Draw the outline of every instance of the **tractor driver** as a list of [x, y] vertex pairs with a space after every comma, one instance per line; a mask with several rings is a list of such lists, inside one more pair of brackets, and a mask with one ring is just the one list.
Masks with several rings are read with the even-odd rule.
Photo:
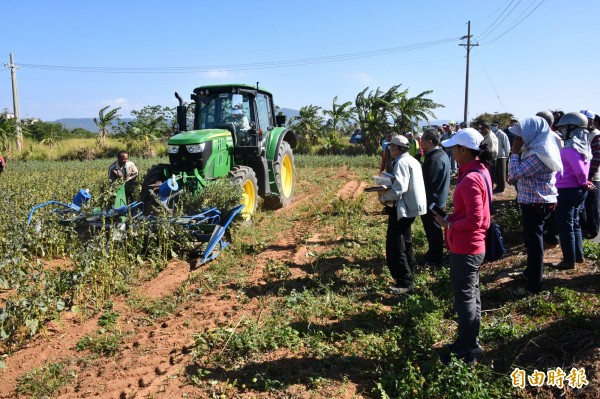
[[243, 114], [242, 110], [238, 108], [234, 108], [231, 113], [231, 122], [235, 128], [237, 133], [238, 132], [243, 131], [248, 131], [250, 128], [250, 126], [248, 118]]

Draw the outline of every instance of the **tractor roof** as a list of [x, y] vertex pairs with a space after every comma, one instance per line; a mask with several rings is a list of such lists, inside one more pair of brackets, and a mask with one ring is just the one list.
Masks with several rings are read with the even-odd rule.
[[[231, 90], [233, 88], [240, 88], [250, 90], [256, 90], [257, 88], [255, 85], [243, 84], [223, 84], [221, 85], [208, 85], [197, 87], [194, 91], [202, 90], [207, 89], [213, 91], [223, 91], [223, 92]], [[262, 87], [259, 86], [258, 91], [266, 93], [271, 95], [271, 92]]]

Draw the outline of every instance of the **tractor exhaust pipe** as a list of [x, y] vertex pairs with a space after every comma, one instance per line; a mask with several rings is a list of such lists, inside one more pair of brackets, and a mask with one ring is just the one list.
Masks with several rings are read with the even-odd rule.
[[176, 108], [177, 122], [177, 126], [176, 130], [179, 132], [183, 131], [187, 131], [187, 105], [183, 101], [180, 95], [175, 91], [175, 97], [179, 100], [179, 104]]

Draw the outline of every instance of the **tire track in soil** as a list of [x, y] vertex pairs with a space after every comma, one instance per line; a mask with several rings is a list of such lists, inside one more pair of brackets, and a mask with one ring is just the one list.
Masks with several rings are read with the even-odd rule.
[[363, 192], [368, 183], [364, 182], [359, 182], [355, 180], [352, 180], [346, 183], [342, 189], [337, 192], [337, 197], [342, 200], [356, 200]]
[[[78, 371], [77, 385], [62, 388], [58, 396], [62, 398], [119, 398], [196, 396], [203, 393], [186, 381], [186, 367], [194, 363], [190, 350], [193, 344], [192, 335], [199, 331], [206, 331], [219, 326], [234, 325], [241, 318], [258, 312], [259, 298], [252, 298], [249, 303], [241, 304], [234, 294], [224, 300], [223, 287], [180, 304], [176, 312], [161, 319], [156, 323], [149, 321], [147, 325], [138, 325], [146, 316], [128, 306], [125, 297], [114, 297], [113, 310], [120, 313], [119, 321], [122, 333], [122, 343], [118, 354], [114, 357], [87, 360], [77, 363], [77, 359], [88, 357], [89, 353], [76, 351], [75, 346], [82, 337], [97, 332], [99, 315], [84, 321], [71, 312], [63, 314], [62, 320], [47, 323], [45, 335], [39, 334], [26, 345], [7, 359], [8, 369], [0, 371], [0, 398], [16, 398], [16, 381], [19, 376], [51, 361], [70, 360], [70, 367]], [[293, 260], [297, 266], [308, 263], [306, 244], [318, 242], [319, 233], [313, 230], [314, 222], [306, 211], [302, 216], [295, 218], [292, 227], [279, 232], [271, 245], [262, 253], [257, 256], [245, 256], [241, 264], [255, 263], [245, 283], [251, 285], [260, 285], [265, 283], [263, 279], [264, 268], [269, 260]], [[189, 267], [184, 261], [172, 262], [154, 279], [139, 286], [139, 291], [149, 298], [160, 298], [176, 290], [189, 276]], [[340, 198], [356, 198], [364, 187], [356, 181], [350, 181], [337, 193]], [[291, 205], [283, 210], [289, 211], [315, 197], [315, 189], [311, 189]], [[294, 268], [293, 279], [307, 274], [300, 268]], [[341, 183], [345, 177], [343, 169], [337, 177]], [[324, 197], [319, 202], [327, 202]], [[312, 238], [307, 239], [310, 232]]]

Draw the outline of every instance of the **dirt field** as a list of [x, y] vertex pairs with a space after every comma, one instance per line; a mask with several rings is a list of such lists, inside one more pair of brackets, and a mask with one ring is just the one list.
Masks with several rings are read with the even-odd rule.
[[[191, 349], [194, 344], [194, 333], [228, 325], [232, 332], [247, 318], [260, 318], [271, 289], [267, 268], [275, 262], [292, 263], [287, 280], [300, 284], [311, 272], [311, 259], [332, 248], [332, 229], [317, 222], [324, 215], [316, 210], [330, 207], [334, 198], [349, 200], [372, 194], [362, 193], [366, 184], [351, 171], [342, 169], [332, 177], [337, 181], [335, 190], [326, 194], [318, 184], [300, 181], [297, 196], [290, 207], [269, 214], [256, 221], [258, 227], [267, 228], [274, 217], [285, 217], [287, 227], [275, 232], [263, 250], [237, 259], [241, 267], [230, 281], [226, 279], [214, 289], [206, 289], [190, 277], [204, 274], [210, 266], [195, 268], [186, 261], [174, 260], [157, 277], [142, 283], [126, 296], [115, 296], [111, 310], [117, 313], [122, 340], [117, 353], [113, 356], [92, 358], [76, 350], [77, 342], [98, 330], [99, 315], [83, 321], [79, 315], [67, 311], [60, 320], [50, 322], [42, 333], [33, 338], [28, 344], [6, 358], [8, 368], [1, 371], [0, 398], [20, 397], [16, 394], [17, 379], [25, 373], [51, 362], [64, 361], [76, 372], [76, 381], [60, 389], [54, 396], [65, 398], [171, 398], [193, 397], [276, 398], [375, 397], [364, 388], [372, 383], [367, 378], [330, 379], [325, 386], [307, 392], [303, 384], [291, 384], [283, 391], [272, 390], [266, 391], [241, 386], [245, 376], [243, 372], [211, 370], [214, 381], [200, 386], [190, 383], [190, 378], [198, 369]], [[597, 332], [584, 337], [585, 342], [580, 345], [553, 347], [565, 330], [548, 328], [541, 336], [532, 337], [523, 352], [523, 358], [530, 358], [529, 364], [535, 364], [536, 359], [556, 355], [557, 359], [565, 359], [554, 352], [566, 352], [570, 358], [584, 361], [591, 389], [579, 392], [568, 389], [566, 397], [596, 397], [599, 392], [597, 378], [600, 365], [599, 338]], [[509, 290], [517, 285], [507, 274], [524, 255], [518, 237], [508, 231], [507, 238], [510, 248], [508, 256], [482, 270], [482, 283], [487, 294], [483, 313], [505, 306], [503, 300], [494, 301], [489, 292]], [[598, 294], [599, 281], [597, 267], [589, 260], [572, 272], [548, 272], [547, 283], [552, 286], [560, 285], [579, 291]], [[313, 370], [314, 362], [309, 358], [303, 359], [286, 349], [269, 351], [259, 361], [271, 368], [288, 368], [301, 379], [303, 374], [328, 376], [332, 370]], [[184, 294], [190, 296], [162, 317], [152, 318], [131, 303], [132, 296], [149, 302]], [[369, 198], [364, 209], [376, 219], [382, 219], [377, 202]], [[560, 251], [558, 247], [547, 250], [547, 261], [560, 261]], [[553, 395], [549, 390], [528, 390], [524, 395], [533, 397]], [[495, 199], [507, 201], [514, 197], [514, 192], [509, 190]], [[503, 353], [490, 353], [488, 360], [501, 361]], [[356, 373], [356, 364], [346, 370], [335, 370], [341, 374]], [[393, 297], [382, 302], [393, 306]], [[239, 295], [239, 286], [244, 286], [244, 296]], [[210, 383], [221, 388], [212, 390]]]

